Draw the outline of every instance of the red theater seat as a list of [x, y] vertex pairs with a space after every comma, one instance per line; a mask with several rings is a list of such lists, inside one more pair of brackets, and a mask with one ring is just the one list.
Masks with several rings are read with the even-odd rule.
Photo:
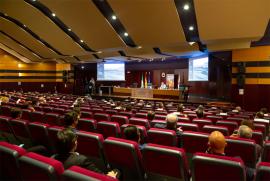
[[202, 153], [197, 153], [193, 156], [192, 163], [192, 180], [195, 181], [207, 181], [205, 180], [212, 181], [242, 181], [246, 181], [246, 176], [245, 167], [241, 159], [224, 156], [220, 156]]
[[229, 135], [233, 134], [234, 130], [238, 128], [238, 123], [234, 121], [220, 120], [219, 119], [216, 123], [217, 126], [223, 126], [228, 128], [229, 134]]
[[48, 147], [46, 148], [51, 148], [50, 142], [49, 140], [48, 129], [49, 125], [47, 124], [36, 122], [31, 122], [33, 123], [29, 123], [29, 128], [32, 140], [35, 145], [42, 145]]
[[146, 113], [139, 112], [135, 114], [135, 117], [140, 118], [146, 119], [147, 117], [147, 113]]
[[9, 117], [4, 116], [0, 116], [0, 135], [7, 140], [9, 140], [11, 142], [13, 141], [10, 139], [14, 139], [15, 137], [14, 131], [13, 130], [10, 124], [10, 122], [11, 118]]
[[143, 156], [143, 166], [144, 166], [148, 181], [149, 180], [178, 180], [189, 181], [190, 179], [189, 171], [187, 161], [186, 155], [184, 149], [166, 146], [164, 146], [153, 144], [147, 144], [143, 150], [142, 152]]
[[11, 116], [10, 112], [11, 108], [10, 106], [3, 105], [5, 106], [1, 106], [1, 115], [9, 117], [10, 116]]
[[109, 114], [103, 113], [94, 113], [94, 118], [97, 122], [102, 121], [110, 121], [110, 117]]
[[[137, 127], [138, 130], [139, 128], [141, 140], [141, 143], [145, 143], [147, 139], [148, 135], [147, 137], [147, 132], [144, 126], [137, 125], [133, 125]], [[121, 130], [122, 138], [125, 138], [124, 131], [124, 129], [128, 126], [132, 124], [124, 124], [121, 126]]]
[[20, 117], [24, 120], [32, 121], [31, 120], [31, 114], [32, 112], [31, 111], [27, 109], [23, 109], [22, 112], [22, 117]]
[[35, 153], [30, 152], [20, 157], [19, 160], [20, 171], [23, 180], [49, 180], [51, 181], [60, 180], [60, 177], [64, 170], [62, 163], [58, 161]]
[[221, 132], [224, 136], [229, 136], [229, 132], [227, 127], [222, 126], [210, 125], [205, 125], [204, 127], [203, 125], [202, 131], [206, 133], [212, 133], [213, 131], [217, 131]]
[[31, 113], [31, 119], [32, 117], [31, 121], [34, 122], [42, 122], [43, 118], [45, 113], [41, 111], [35, 111]]
[[199, 128], [197, 124], [193, 123], [178, 122], [177, 123], [177, 127], [182, 127], [180, 128], [184, 131], [193, 131], [198, 132], [199, 130]]
[[154, 119], [161, 120], [166, 120], [166, 115], [168, 114], [164, 115], [156, 114], [155, 115]]
[[111, 120], [112, 122], [116, 122], [120, 125], [118, 126], [122, 126], [124, 124], [128, 124], [129, 122], [129, 121], [127, 116], [117, 115], [113, 115], [111, 116]]
[[147, 119], [139, 118], [138, 118], [133, 117], [129, 119], [129, 124], [138, 125], [144, 126], [147, 130], [148, 129], [150, 128], [150, 125]]
[[198, 152], [205, 152], [207, 148], [209, 134], [205, 133], [189, 131], [184, 131], [182, 137], [181, 142], [182, 140], [181, 146], [182, 144], [182, 148], [184, 148], [187, 153], [193, 153], [191, 154]]
[[159, 120], [155, 119], [150, 122], [151, 127], [155, 127], [156, 124], [163, 124], [165, 128], [166, 124], [166, 121], [164, 120]]
[[255, 181], [269, 181], [270, 179], [270, 163], [268, 162], [260, 162], [257, 166], [255, 177]]
[[19, 170], [18, 161], [19, 157], [25, 154], [26, 152], [24, 149], [18, 146], [10, 144], [6, 142], [0, 142], [0, 179], [3, 180], [21, 180], [21, 178]]
[[223, 117], [221, 116], [207, 115], [206, 118], [211, 120], [214, 125], [218, 120], [223, 120]]
[[105, 139], [108, 137], [120, 137], [120, 129], [119, 124], [115, 122], [101, 121], [97, 123], [97, 131], [102, 134]]
[[264, 145], [264, 147], [262, 155], [262, 161], [265, 162], [270, 162], [270, 141], [266, 141]]
[[61, 177], [62, 179], [60, 180], [65, 181], [88, 181], [86, 180], [93, 181], [115, 181], [119, 180], [109, 176], [107, 176], [103, 174], [98, 173], [82, 168], [77, 166], [73, 166], [66, 170], [65, 170]]
[[25, 144], [25, 147], [28, 148], [31, 146], [32, 146], [31, 139], [31, 137], [28, 125], [29, 123], [29, 122], [25, 120], [13, 119], [11, 121], [10, 119], [10, 124], [15, 135], [19, 140], [21, 143]]
[[96, 120], [87, 118], [81, 118], [80, 120], [79, 118], [78, 125], [78, 130], [91, 132], [95, 132], [97, 127], [97, 123]]
[[196, 118], [192, 120], [192, 123], [194, 123], [198, 125], [200, 132], [202, 130], [203, 126], [208, 125], [212, 125], [213, 124], [211, 120], [209, 119], [202, 119]]
[[108, 137], [104, 142], [104, 149], [105, 157], [108, 162], [112, 168], [117, 168], [121, 170], [123, 175], [123, 180], [143, 180], [144, 178], [144, 172], [142, 164], [142, 157], [137, 143], [133, 141], [118, 138]]
[[161, 129], [156, 128], [152, 128], [147, 131], [148, 138], [148, 142], [151, 143], [153, 143], [168, 146], [177, 146], [177, 137], [175, 131], [171, 130]]
[[60, 115], [55, 113], [47, 113], [44, 115], [43, 122], [52, 126], [60, 126], [60, 123], [58, 122]]
[[93, 118], [93, 113], [91, 112], [81, 111], [81, 115], [80, 118]]
[[50, 141], [51, 149], [53, 153], [55, 153], [57, 149], [57, 135], [58, 131], [62, 130], [63, 129], [65, 128], [63, 127], [56, 126], [52, 126], [48, 128], [48, 133]]

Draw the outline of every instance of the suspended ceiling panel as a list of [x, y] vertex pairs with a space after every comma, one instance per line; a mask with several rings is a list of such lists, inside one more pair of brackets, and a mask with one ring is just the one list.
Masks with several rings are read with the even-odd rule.
[[261, 38], [264, 34], [270, 15], [270, 0], [195, 0], [194, 2], [200, 38], [204, 42], [211, 40], [225, 39], [244, 38], [251, 38], [255, 40]]
[[123, 24], [129, 34], [137, 45], [148, 46], [157, 46], [162, 45], [175, 44], [185, 42], [185, 37], [183, 31], [177, 12], [175, 5], [173, 0], [128, 0], [108, 0], [109, 3], [119, 19]]
[[28, 27], [35, 33], [50, 44], [52, 46], [63, 54], [68, 54], [66, 55], [75, 54], [83, 54], [85, 51], [75, 42], [63, 31], [41, 12], [37, 9], [23, 1], [19, 0], [0, 0], [0, 11], [18, 20], [24, 24]]
[[103, 52], [99, 54], [96, 54], [101, 58], [111, 57], [115, 57], [119, 56], [119, 53], [117, 52]]
[[29, 48], [36, 53], [44, 57], [52, 57], [56, 55], [55, 52], [54, 52], [49, 49], [43, 44], [35, 39], [34, 37], [18, 26], [12, 22], [3, 18], [0, 18], [0, 30], [3, 31], [18, 41], [22, 44]]
[[166, 53], [174, 55], [176, 54], [178, 55], [182, 53], [196, 51], [198, 50], [198, 46], [195, 42], [192, 46], [187, 43], [184, 44], [176, 46], [164, 46], [160, 47], [160, 49], [163, 53], [167, 54]]
[[67, 62], [72, 63], [78, 63], [80, 62], [73, 57], [64, 57], [66, 58], [61, 58], [63, 59]]
[[130, 48], [128, 47], [123, 50], [127, 56], [135, 56], [144, 57], [141, 55], [149, 55], [154, 54], [152, 55], [156, 54], [152, 48], [143, 48], [137, 49], [139, 48]]
[[119, 48], [125, 45], [119, 37], [115, 31], [110, 25], [105, 18], [99, 11], [96, 7], [91, 0], [79, 0], [75, 1], [75, 0], [71, 1], [71, 0], [67, 1], [61, 0], [56, 1], [50, 0], [41, 0], [41, 2], [54, 12], [55, 12], [58, 17], [67, 25], [71, 28], [73, 32], [79, 36], [89, 47], [95, 50], [114, 48]]
[[24, 56], [32, 61], [37, 61], [40, 59], [37, 57], [28, 50], [22, 47], [11, 39], [1, 33], [0, 34], [0, 42], [7, 46], [13, 50], [17, 52], [23, 56]]
[[229, 50], [238, 49], [249, 48], [250, 46], [250, 41], [251, 43], [252, 39], [233, 39], [231, 40], [226, 40], [212, 41], [208, 41], [207, 43], [207, 47], [210, 51], [225, 50]]

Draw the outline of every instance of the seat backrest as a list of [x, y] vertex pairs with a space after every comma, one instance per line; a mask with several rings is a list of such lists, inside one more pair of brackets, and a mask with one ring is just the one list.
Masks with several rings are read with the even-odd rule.
[[43, 119], [43, 122], [52, 126], [60, 126], [60, 123], [58, 122], [60, 115], [56, 113], [46, 113]]
[[229, 120], [234, 121], [238, 123], [238, 125], [241, 125], [241, 123], [244, 119], [245, 118], [237, 117], [228, 117], [225, 119]]
[[58, 161], [51, 158], [46, 157], [32, 152], [29, 152], [19, 158], [19, 164], [21, 173], [23, 180], [49, 180], [53, 181], [56, 180], [60, 180], [60, 175], [64, 172], [64, 168], [61, 162]]
[[55, 153], [57, 149], [57, 135], [58, 131], [62, 130], [63, 129], [65, 128], [63, 127], [56, 126], [52, 126], [48, 128], [48, 133], [50, 141], [51, 149], [53, 153]]
[[166, 120], [166, 115], [156, 114], [155, 115], [154, 119], [161, 120]]
[[[145, 127], [143, 126], [137, 125], [133, 125], [137, 127], [137, 130], [138, 128], [140, 132], [141, 144], [142, 144], [146, 142], [148, 135], [147, 137], [147, 132]], [[122, 138], [124, 138], [125, 140], [124, 129], [128, 126], [133, 124], [124, 124], [120, 127], [122, 136]]]
[[23, 148], [6, 142], [0, 142], [0, 180], [21, 180], [21, 178], [19, 172], [19, 168], [18, 161], [19, 157], [27, 153], [26, 152]]
[[255, 181], [269, 181], [270, 179], [270, 163], [268, 162], [260, 162], [257, 166], [255, 177]]
[[81, 115], [80, 118], [93, 118], [93, 113], [89, 111], [85, 112], [87, 111], [81, 111]]
[[264, 124], [254, 123], [254, 130], [257, 130], [262, 132], [263, 134], [264, 140], [266, 136], [266, 126]]
[[119, 112], [117, 110], [113, 109], [107, 109], [104, 111], [108, 114], [113, 115], [115, 115]]
[[170, 178], [174, 178], [176, 180], [180, 180], [189, 181], [190, 175], [189, 177], [189, 172], [186, 155], [184, 149], [174, 147], [164, 146], [150, 143], [146, 145], [142, 151], [143, 157], [143, 165], [148, 179], [153, 180], [166, 180], [166, 179], [170, 180]]
[[0, 128], [1, 132], [3, 132], [13, 134], [13, 130], [12, 129], [9, 122], [11, 119], [11, 117], [1, 116], [0, 117]]
[[227, 139], [226, 137], [227, 145], [225, 149], [225, 152], [227, 156], [237, 157], [238, 156], [243, 160], [246, 166], [253, 168], [255, 168], [257, 160], [257, 155], [256, 142], [250, 139], [236, 138], [232, 137], [228, 137]]
[[133, 114], [132, 112], [128, 112], [122, 111], [117, 114], [122, 115], [129, 117], [127, 118], [131, 118]]
[[32, 140], [34, 144], [44, 145], [45, 146], [49, 148], [51, 147], [49, 139], [48, 130], [49, 125], [47, 124], [36, 122], [31, 122], [33, 123], [29, 123], [29, 128]]
[[222, 126], [210, 125], [204, 125], [202, 129], [202, 132], [208, 133], [212, 133], [213, 131], [217, 131], [221, 132], [224, 136], [229, 136], [229, 132], [227, 127]]
[[241, 159], [224, 156], [220, 156], [202, 153], [197, 153], [193, 156], [192, 161], [192, 180], [195, 181], [204, 181], [209, 180], [228, 181], [230, 180], [245, 181], [246, 179], [245, 167]]
[[81, 118], [80, 120], [79, 118], [78, 125], [78, 130], [86, 131], [91, 132], [95, 132], [97, 127], [97, 123], [96, 120], [89, 118]]
[[224, 118], [222, 116], [208, 115], [207, 114], [206, 118], [211, 120], [213, 123], [214, 125], [218, 120], [222, 120]]
[[182, 127], [180, 128], [184, 131], [193, 131], [198, 132], [199, 130], [199, 128], [197, 124], [193, 123], [178, 122], [177, 123], [177, 127]]
[[164, 120], [159, 120], [155, 119], [151, 121], [150, 124], [151, 127], [155, 127], [156, 124], [163, 124], [165, 128], [166, 126], [166, 121]]
[[138, 112], [134, 115], [136, 116], [134, 117], [146, 119], [147, 117], [147, 113], [142, 112]]
[[209, 119], [202, 119], [196, 118], [192, 120], [192, 123], [198, 124], [199, 130], [200, 131], [202, 131], [203, 126], [208, 125], [212, 125], [213, 124], [211, 120]]
[[120, 128], [118, 123], [116, 122], [101, 121], [97, 123], [97, 131], [102, 134], [105, 139], [108, 137], [120, 137]]
[[60, 115], [64, 114], [65, 110], [66, 109], [60, 108], [54, 108], [53, 111], [53, 113], [60, 114]]
[[110, 121], [110, 117], [109, 114], [103, 113], [94, 113], [94, 118], [97, 122], [102, 121]]
[[182, 122], [191, 123], [191, 121], [189, 117], [186, 117], [178, 116], [178, 122]]
[[43, 106], [43, 111], [46, 113], [52, 113], [53, 111], [52, 112], [53, 107], [45, 106], [44, 108]]
[[123, 175], [123, 180], [136, 180], [143, 179], [144, 171], [143, 172], [142, 160], [141, 151], [140, 153], [139, 147], [137, 143], [133, 141], [117, 138], [110, 137], [105, 140], [103, 145], [104, 147], [105, 158], [112, 167], [113, 168], [117, 168], [121, 170]]
[[115, 181], [119, 180], [112, 177], [102, 174], [96, 172], [83, 168], [77, 166], [73, 166], [64, 171], [64, 172], [61, 176], [61, 180], [64, 181], [75, 181], [73, 180], [82, 181], [92, 180], [95, 181]]
[[128, 124], [129, 122], [128, 117], [127, 116], [119, 115], [113, 115], [111, 116], [111, 120], [112, 122], [116, 122], [120, 125], [118, 126], [122, 126], [124, 124]]
[[1, 106], [1, 115], [6, 116], [11, 116], [11, 107], [9, 106], [3, 105], [5, 106]]
[[263, 140], [264, 142], [263, 133], [262, 132], [257, 130], [253, 130], [252, 137], [253, 141], [254, 139], [255, 141], [258, 145], [263, 146]]
[[43, 118], [45, 113], [41, 111], [35, 111], [31, 113], [31, 119], [32, 117], [31, 121], [34, 122], [42, 122]]
[[12, 119], [11, 121], [10, 119], [10, 124], [16, 136], [24, 138], [29, 139], [31, 138], [30, 133], [28, 126], [29, 122], [25, 120], [16, 119]]
[[77, 152], [91, 158], [91, 160], [95, 162], [98, 166], [100, 166], [104, 168], [106, 167], [106, 163], [104, 158], [103, 149], [103, 142], [104, 140], [102, 135], [97, 133], [93, 133], [82, 131], [77, 131], [76, 133], [78, 136], [78, 140], [77, 138], [78, 143], [77, 148]]
[[216, 125], [221, 126], [227, 127], [229, 132], [229, 136], [230, 135], [234, 132], [234, 130], [238, 128], [238, 123], [234, 121], [220, 120], [219, 119], [216, 123]]
[[177, 146], [177, 137], [175, 131], [171, 130], [164, 129], [152, 128], [147, 131], [148, 139], [148, 141], [149, 143], [153, 143], [162, 145], [171, 146]]
[[104, 113], [104, 110], [101, 108], [92, 107], [92, 112], [95, 113]]
[[205, 152], [208, 146], [207, 146], [209, 134], [205, 133], [189, 131], [184, 131], [182, 135], [181, 144], [183, 149], [184, 148], [187, 153], [192, 153], [192, 154], [196, 152]]
[[23, 109], [22, 112], [22, 117], [21, 118], [25, 120], [31, 121], [31, 111], [27, 109]]
[[264, 147], [262, 155], [262, 161], [265, 162], [270, 162], [270, 141], [266, 141], [264, 145]]
[[151, 128], [150, 127], [150, 125], [147, 119], [139, 118], [138, 118], [133, 117], [129, 119], [129, 124], [139, 125], [143, 126], [147, 129]]

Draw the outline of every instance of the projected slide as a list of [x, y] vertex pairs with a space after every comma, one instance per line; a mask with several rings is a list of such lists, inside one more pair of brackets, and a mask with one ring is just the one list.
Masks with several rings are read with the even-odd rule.
[[125, 66], [124, 62], [108, 62], [110, 63], [104, 62], [106, 63], [98, 63], [97, 66], [97, 80], [100, 81], [125, 81]]
[[208, 57], [204, 57], [202, 58], [195, 58], [189, 59], [188, 80], [191, 81], [208, 81]]

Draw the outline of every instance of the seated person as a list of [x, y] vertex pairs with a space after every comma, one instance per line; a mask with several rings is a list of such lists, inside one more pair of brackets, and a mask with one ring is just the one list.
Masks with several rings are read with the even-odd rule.
[[241, 112], [241, 107], [240, 106], [236, 106], [234, 110], [232, 110], [233, 113], [237, 113], [237, 114]]
[[[66, 169], [72, 166], [78, 166], [94, 171], [94, 172], [103, 173], [100, 169], [96, 167], [96, 166], [90, 159], [83, 155], [78, 154], [80, 153], [75, 152], [77, 148], [77, 135], [70, 129], [63, 129], [57, 133], [57, 154], [56, 154], [51, 157], [63, 163], [64, 168]], [[111, 176], [115, 178], [117, 174], [117, 172], [113, 171], [111, 171], [106, 174], [109, 176]]]
[[269, 123], [269, 120], [265, 119], [264, 118], [264, 113], [262, 112], [257, 112], [255, 116], [254, 121], [263, 122]]
[[164, 104], [163, 103], [159, 103], [157, 108], [155, 109], [158, 111], [163, 111], [164, 109]]
[[138, 143], [140, 151], [141, 150], [145, 147], [145, 144], [141, 144], [141, 138], [139, 129], [134, 125], [131, 125], [127, 126], [124, 130], [124, 134], [126, 139], [128, 140], [135, 141], [137, 143]]
[[127, 106], [126, 104], [125, 111], [126, 112], [131, 112], [132, 111], [132, 107], [129, 103]]
[[184, 109], [184, 105], [182, 104], [178, 104], [177, 107], [177, 111], [172, 113], [178, 116], [183, 116], [187, 117], [187, 115], [183, 113]]
[[11, 117], [14, 119], [20, 119], [22, 116], [22, 110], [17, 108], [12, 108], [11, 111]]
[[147, 119], [150, 123], [155, 117], [155, 112], [153, 111], [148, 111], [147, 115]]
[[163, 82], [161, 82], [160, 90], [161, 89], [167, 89], [167, 87], [165, 83]]
[[170, 114], [168, 114], [166, 118], [166, 125], [164, 124], [158, 123], [153, 126], [156, 128], [162, 128], [166, 129], [173, 130], [176, 132], [177, 136], [181, 136], [183, 131], [180, 126], [178, 129], [177, 127], [177, 123], [178, 119], [177, 115], [176, 115], [172, 113]]
[[197, 109], [196, 112], [197, 118], [202, 119], [204, 118], [204, 113], [203, 109]]
[[267, 108], [263, 107], [265, 108], [261, 108], [260, 111], [261, 112], [265, 115], [263, 116], [268, 116], [268, 112]]
[[[216, 155], [223, 156], [227, 155], [225, 153], [225, 148], [227, 145], [224, 135], [220, 132], [218, 131], [214, 131], [209, 135], [208, 142], [208, 147], [206, 151], [206, 153]], [[252, 181], [254, 176], [254, 169], [247, 167], [246, 168], [246, 173], [247, 181]]]
[[65, 128], [70, 128], [71, 130], [76, 132], [76, 128], [78, 123], [79, 118], [79, 114], [77, 112], [73, 111], [66, 113], [64, 117], [64, 124]]

